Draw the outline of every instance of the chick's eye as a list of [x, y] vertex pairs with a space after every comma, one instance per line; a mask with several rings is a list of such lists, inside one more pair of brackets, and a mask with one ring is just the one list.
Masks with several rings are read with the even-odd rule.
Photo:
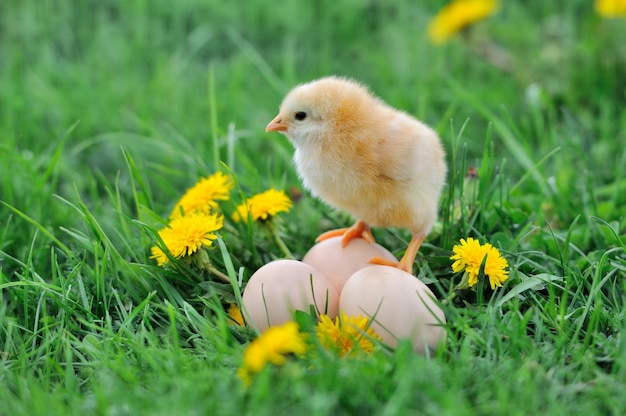
[[302, 121], [303, 120], [307, 117], [307, 114], [304, 112], [297, 112], [295, 115], [296, 120]]

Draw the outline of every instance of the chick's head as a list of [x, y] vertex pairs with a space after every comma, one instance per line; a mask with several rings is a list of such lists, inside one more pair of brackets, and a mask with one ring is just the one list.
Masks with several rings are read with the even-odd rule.
[[365, 128], [373, 109], [381, 103], [370, 94], [366, 87], [350, 79], [330, 76], [297, 86], [288, 93], [281, 104], [279, 114], [266, 126], [266, 131], [277, 131], [285, 135], [293, 142], [296, 147], [315, 141], [328, 140], [343, 134], [354, 134], [360, 129]]

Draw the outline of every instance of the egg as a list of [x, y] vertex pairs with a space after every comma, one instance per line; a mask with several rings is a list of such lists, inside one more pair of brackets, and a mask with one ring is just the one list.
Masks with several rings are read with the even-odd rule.
[[357, 271], [365, 267], [372, 266], [369, 262], [371, 258], [377, 256], [397, 263], [397, 260], [393, 254], [383, 247], [375, 243], [371, 244], [360, 238], [356, 238], [352, 240], [344, 247], [341, 246], [342, 242], [342, 236], [327, 239], [316, 244], [307, 252], [302, 260], [303, 262], [311, 265], [326, 275], [338, 292], [341, 292], [345, 283], [350, 276]]
[[243, 314], [247, 323], [253, 323], [260, 332], [271, 326], [282, 324], [293, 319], [293, 311], [298, 310], [309, 312], [313, 304], [317, 314], [327, 314], [333, 318], [337, 315], [339, 298], [338, 292], [325, 275], [312, 266], [296, 260], [276, 260], [261, 267], [250, 278], [243, 292]]
[[415, 352], [423, 354], [427, 348], [436, 348], [439, 343], [445, 341], [446, 335], [445, 329], [441, 325], [446, 322], [444, 313], [437, 304], [434, 296], [428, 287], [415, 277], [397, 268], [379, 265], [366, 267], [353, 274], [346, 282], [340, 295], [339, 309], [349, 316], [367, 316], [373, 319], [371, 327], [382, 339], [384, 343], [392, 347], [396, 347], [400, 339], [410, 339]]

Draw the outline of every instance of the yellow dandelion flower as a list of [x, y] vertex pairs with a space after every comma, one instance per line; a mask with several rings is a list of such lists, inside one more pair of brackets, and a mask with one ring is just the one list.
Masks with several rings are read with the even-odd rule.
[[156, 260], [158, 266], [162, 266], [170, 260], [162, 249], [154, 245], [151, 249], [151, 254], [150, 258]]
[[484, 273], [489, 279], [492, 291], [497, 286], [502, 287], [502, 285], [508, 278], [508, 270], [504, 270], [508, 267], [508, 262], [501, 254], [498, 249], [494, 247], [491, 244], [485, 243], [484, 248], [487, 257], [484, 268]]
[[476, 22], [484, 19], [495, 13], [498, 7], [498, 0], [454, 0], [443, 8], [430, 23], [427, 30], [430, 40], [435, 43], [442, 43], [464, 28]]
[[626, 18], [626, 0], [596, 0], [594, 4], [594, 8], [597, 14], [603, 17], [611, 18], [614, 17], [619, 17]]
[[[217, 237], [215, 232], [222, 228], [223, 224], [223, 216], [215, 214], [208, 214], [198, 212], [188, 215], [182, 216], [172, 220], [167, 227], [161, 229], [158, 233], [170, 254], [176, 258], [180, 258], [192, 255], [202, 247], [210, 247], [212, 243]], [[154, 246], [152, 249], [152, 258], [156, 259], [158, 265], [160, 266], [168, 262], [168, 258], [161, 248]]]
[[452, 265], [452, 269], [454, 273], [464, 271], [467, 278], [467, 284], [470, 288], [477, 284], [480, 271], [484, 259], [485, 261], [483, 273], [489, 278], [491, 288], [494, 289], [496, 285], [501, 287], [508, 277], [508, 271], [504, 269], [508, 267], [508, 262], [501, 254], [498, 249], [487, 243], [483, 246], [475, 239], [470, 237], [466, 240], [461, 238], [460, 244], [453, 246], [454, 255], [449, 258], [456, 261]]
[[280, 191], [273, 189], [255, 195], [238, 206], [232, 216], [233, 220], [237, 222], [244, 221], [246, 223], [249, 217], [254, 221], [266, 221], [281, 212], [288, 212], [292, 206], [292, 202], [284, 191]]
[[321, 315], [320, 320], [316, 327], [316, 334], [322, 345], [327, 349], [336, 350], [341, 357], [353, 351], [362, 351], [368, 353], [374, 349], [373, 339], [382, 340], [369, 326], [369, 318], [361, 316], [347, 316], [342, 310], [339, 316], [335, 318], [335, 322], [327, 315]]
[[454, 255], [449, 258], [452, 260], [456, 260], [452, 265], [452, 269], [455, 273], [463, 271], [468, 274], [469, 278], [468, 282], [470, 287], [474, 286], [477, 282], [478, 275], [480, 271], [480, 267], [485, 254], [479, 241], [471, 237], [466, 240], [461, 238], [460, 245], [455, 245], [453, 248]]
[[218, 172], [205, 178], [200, 179], [193, 187], [189, 188], [177, 203], [173, 209], [169, 217], [171, 220], [196, 212], [209, 213], [218, 206], [217, 200], [228, 200], [230, 192], [234, 186], [232, 179], [227, 175], [221, 172]]
[[271, 363], [279, 366], [284, 364], [287, 356], [291, 354], [300, 355], [304, 354], [306, 350], [306, 344], [303, 335], [299, 332], [299, 328], [296, 322], [291, 321], [282, 325], [269, 328], [249, 344], [243, 354], [243, 363], [237, 372], [244, 382], [248, 385], [253, 375], [261, 371], [267, 364]]
[[241, 311], [239, 307], [234, 303], [230, 304], [229, 304], [227, 311], [228, 316], [232, 319], [229, 320], [229, 325], [234, 325], [245, 326], [245, 325]]

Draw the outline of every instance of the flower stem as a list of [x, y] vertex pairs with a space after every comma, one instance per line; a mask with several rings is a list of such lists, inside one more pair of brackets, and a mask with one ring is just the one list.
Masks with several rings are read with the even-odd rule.
[[222, 281], [226, 283], [231, 283], [229, 276], [216, 269], [214, 266], [210, 265], [209, 267], [208, 265], [208, 270]]
[[442, 300], [441, 303], [443, 305], [447, 305], [448, 303], [453, 301], [457, 296], [457, 295], [456, 291], [452, 291], [449, 296]]
[[275, 227], [271, 226], [270, 231], [273, 235], [276, 242], [282, 252], [287, 258], [294, 259], [293, 255], [280, 237], [278, 233], [275, 228]]

